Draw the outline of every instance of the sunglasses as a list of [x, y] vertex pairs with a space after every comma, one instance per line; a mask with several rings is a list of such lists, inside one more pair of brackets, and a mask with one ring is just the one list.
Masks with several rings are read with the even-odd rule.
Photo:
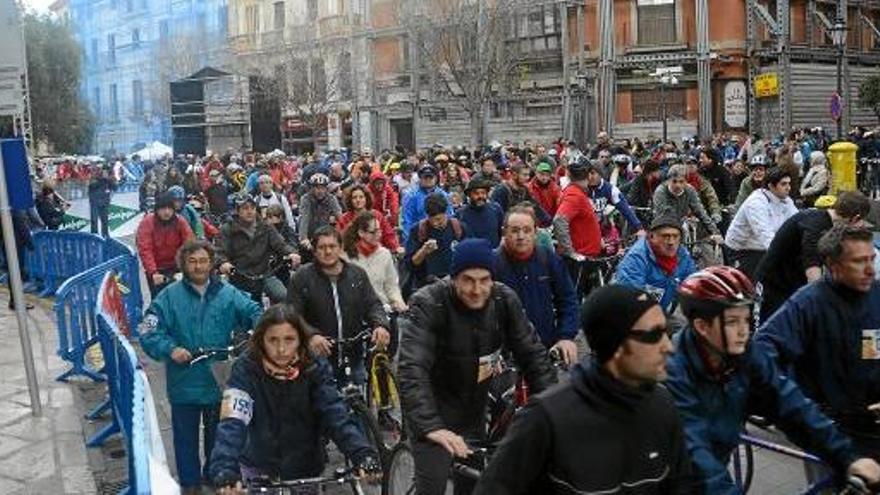
[[649, 330], [639, 329], [633, 329], [627, 332], [627, 337], [642, 343], [649, 344], [656, 344], [662, 340], [663, 336], [667, 336], [671, 339], [673, 335], [673, 328], [668, 325], [662, 325]]

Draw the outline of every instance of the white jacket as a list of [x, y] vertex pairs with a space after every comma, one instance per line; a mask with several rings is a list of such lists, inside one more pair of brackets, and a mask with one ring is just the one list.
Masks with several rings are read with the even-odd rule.
[[367, 258], [358, 253], [358, 256], [348, 259], [353, 263], [363, 268], [366, 272], [373, 288], [387, 311], [390, 308], [392, 303], [396, 302], [400, 306], [403, 302], [399, 282], [398, 274], [392, 254], [387, 248], [381, 246]]
[[829, 174], [827, 166], [823, 163], [820, 163], [811, 165], [802, 182], [800, 188], [800, 192], [801, 196], [816, 196], [823, 193], [826, 189], [829, 183]]
[[799, 211], [790, 197], [782, 201], [767, 189], [762, 188], [752, 192], [744, 202], [734, 217], [728, 229], [725, 239], [725, 245], [734, 250], [747, 250], [766, 251], [782, 223]]

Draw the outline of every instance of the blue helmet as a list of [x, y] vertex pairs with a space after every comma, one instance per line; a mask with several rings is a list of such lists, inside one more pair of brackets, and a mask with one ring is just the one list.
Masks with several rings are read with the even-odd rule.
[[171, 187], [166, 192], [171, 195], [174, 200], [184, 201], [186, 197], [185, 190], [180, 185], [176, 185]]

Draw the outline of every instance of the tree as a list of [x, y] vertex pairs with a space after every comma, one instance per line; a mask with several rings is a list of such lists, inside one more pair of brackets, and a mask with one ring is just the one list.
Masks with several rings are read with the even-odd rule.
[[420, 9], [405, 16], [408, 31], [416, 44], [421, 65], [427, 73], [436, 75], [436, 80], [449, 96], [458, 100], [470, 118], [475, 144], [483, 146], [487, 130], [488, 108], [493, 95], [500, 92], [508, 93], [519, 90], [518, 84], [527, 69], [523, 55], [518, 49], [515, 29], [526, 2], [522, 0], [435, 0], [419, 4]]
[[859, 102], [861, 107], [871, 109], [880, 121], [880, 76], [876, 75], [870, 77], [863, 82], [859, 89]]
[[27, 13], [24, 18], [33, 136], [35, 140], [44, 142], [59, 153], [84, 153], [89, 151], [94, 134], [95, 118], [80, 92], [82, 53], [68, 25], [46, 15]]

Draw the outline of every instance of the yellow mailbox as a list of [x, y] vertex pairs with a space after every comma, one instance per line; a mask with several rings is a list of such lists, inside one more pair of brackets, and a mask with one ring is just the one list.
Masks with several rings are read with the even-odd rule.
[[857, 188], [857, 162], [856, 155], [859, 148], [856, 144], [849, 142], [839, 142], [829, 146], [828, 155], [831, 170], [832, 180], [829, 194], [836, 195], [840, 192], [847, 191], [855, 191]]

